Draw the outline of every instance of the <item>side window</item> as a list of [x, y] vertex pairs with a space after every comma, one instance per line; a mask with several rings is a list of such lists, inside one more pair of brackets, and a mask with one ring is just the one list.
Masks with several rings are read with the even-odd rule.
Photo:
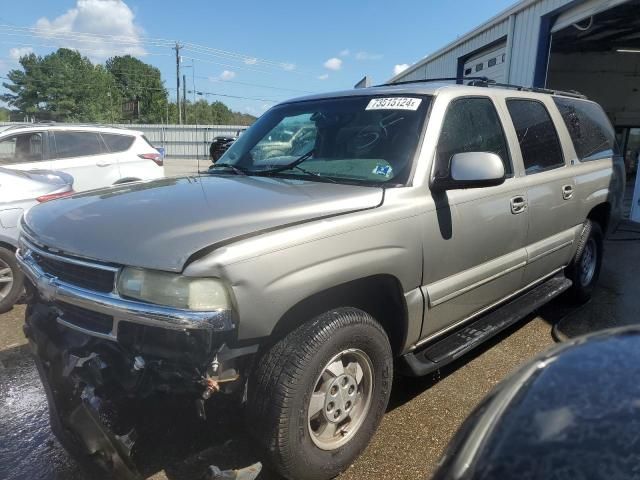
[[129, 135], [109, 134], [101, 133], [102, 137], [106, 144], [110, 152], [114, 153], [119, 152], [125, 151], [129, 149], [133, 143], [135, 138]]
[[587, 161], [612, 156], [618, 153], [615, 131], [605, 113], [599, 105], [595, 103], [571, 98], [553, 97], [567, 127], [577, 154], [581, 161]]
[[521, 150], [526, 173], [531, 174], [563, 166], [565, 164], [561, 146], [556, 129], [545, 106], [540, 101], [521, 99], [507, 100], [507, 106], [514, 125]]
[[44, 159], [43, 152], [43, 134], [36, 132], [31, 133], [14, 135], [6, 138], [0, 141], [0, 165], [8, 165], [22, 163], [36, 162]]
[[98, 134], [94, 132], [71, 132], [57, 131], [55, 134], [55, 140], [58, 158], [67, 158], [92, 155], [104, 153], [101, 141]]
[[449, 173], [450, 160], [456, 153], [473, 152], [489, 152], [498, 154], [504, 163], [505, 173], [508, 175], [513, 173], [503, 128], [493, 102], [489, 98], [471, 97], [454, 100], [449, 106], [446, 113], [437, 147], [436, 177], [446, 177]]

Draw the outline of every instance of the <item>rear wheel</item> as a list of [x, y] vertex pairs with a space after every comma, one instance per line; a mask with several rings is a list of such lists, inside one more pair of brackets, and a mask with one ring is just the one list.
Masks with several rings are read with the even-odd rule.
[[569, 292], [575, 301], [580, 302], [585, 302], [590, 299], [591, 295], [599, 277], [603, 253], [603, 234], [599, 224], [588, 219], [584, 225], [576, 253], [571, 263], [566, 270], [567, 277], [572, 280], [573, 284]]
[[368, 444], [376, 429], [387, 406], [392, 383], [393, 359], [388, 339], [383, 329], [368, 313], [352, 308], [340, 308], [321, 315], [298, 328], [267, 350], [261, 358], [250, 380], [248, 395], [248, 414], [249, 428], [266, 451], [273, 466], [284, 476], [291, 479], [330, 479], [346, 469]]
[[14, 252], [0, 246], [0, 314], [9, 311], [18, 299], [22, 293], [24, 284], [23, 274], [18, 267]]

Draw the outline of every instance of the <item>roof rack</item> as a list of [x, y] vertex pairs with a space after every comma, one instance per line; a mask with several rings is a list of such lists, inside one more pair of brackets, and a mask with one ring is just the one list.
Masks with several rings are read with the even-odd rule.
[[488, 87], [492, 87], [507, 88], [521, 91], [554, 95], [583, 99], [587, 99], [587, 97], [579, 92], [574, 90], [568, 91], [535, 87], [528, 87], [519, 85], [497, 82], [487, 77], [467, 77], [463, 78], [457, 77], [445, 77], [441, 78], [423, 79], [388, 83], [377, 86], [389, 86], [416, 83], [425, 83], [447, 81], [455, 81], [461, 83], [468, 81], [467, 86]]
[[389, 86], [409, 84], [416, 83], [425, 83], [436, 82], [451, 81], [462, 82], [466, 80], [473, 80], [483, 82], [492, 82], [488, 77], [480, 76], [475, 76], [473, 77], [468, 77], [464, 78], [456, 77], [446, 77], [425, 79], [421, 79], [411, 80], [396, 82], [387, 83], [379, 85], [376, 85], [376, 87], [380, 87]]

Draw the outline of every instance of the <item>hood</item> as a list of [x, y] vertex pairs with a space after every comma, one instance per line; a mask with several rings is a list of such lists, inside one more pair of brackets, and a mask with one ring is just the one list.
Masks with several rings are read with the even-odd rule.
[[36, 206], [27, 213], [24, 220], [25, 229], [41, 244], [68, 254], [119, 264], [171, 271], [181, 271], [189, 257], [202, 249], [220, 246], [238, 239], [292, 224], [377, 207], [383, 200], [383, 188], [346, 185], [277, 178], [230, 176], [204, 176], [198, 177], [167, 178], [158, 181], [134, 183], [108, 189], [95, 190]]

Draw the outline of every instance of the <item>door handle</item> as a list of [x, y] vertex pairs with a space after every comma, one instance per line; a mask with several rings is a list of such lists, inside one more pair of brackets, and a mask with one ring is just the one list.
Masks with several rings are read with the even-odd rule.
[[564, 200], [568, 200], [572, 198], [574, 190], [572, 185], [564, 185], [562, 188], [562, 195]]
[[511, 213], [514, 214], [519, 214], [524, 212], [527, 208], [527, 204], [526, 200], [524, 196], [516, 196], [518, 197], [513, 197], [510, 201], [511, 209]]
[[111, 162], [105, 161], [98, 161], [97, 163], [96, 161], [96, 166], [101, 167], [106, 167], [111, 165]]

